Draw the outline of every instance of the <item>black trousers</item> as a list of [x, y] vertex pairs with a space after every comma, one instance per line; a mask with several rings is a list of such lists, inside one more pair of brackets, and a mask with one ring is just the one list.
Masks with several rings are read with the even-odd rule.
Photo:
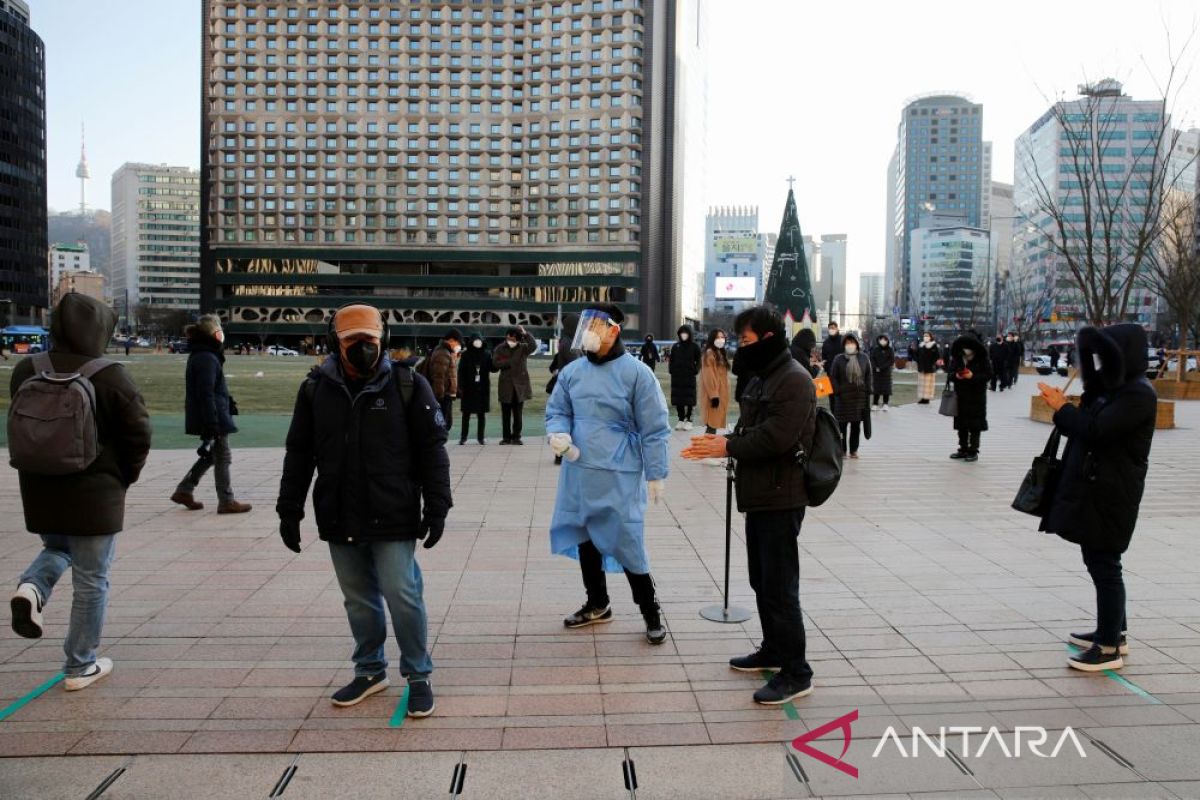
[[502, 431], [503, 439], [507, 441], [521, 438], [523, 422], [522, 416], [523, 412], [523, 402], [502, 403], [501, 407], [502, 413]]
[[977, 454], [980, 448], [981, 431], [977, 429], [964, 430], [958, 430], [959, 450], [963, 452], [972, 452]]
[[1086, 546], [1081, 546], [1083, 560], [1095, 586], [1097, 611], [1096, 643], [1111, 647], [1118, 646], [1122, 632], [1127, 629], [1126, 613], [1125, 609], [1126, 597], [1120, 554], [1097, 550]]
[[[593, 608], [606, 608], [609, 603], [602, 555], [589, 539], [579, 546], [579, 559], [588, 605]], [[625, 570], [625, 574], [631, 588], [634, 601], [644, 614], [658, 611], [653, 581], [650, 574], [638, 574]]]
[[464, 442], [469, 438], [471, 419], [473, 415], [477, 420], [477, 440], [482, 443], [485, 437], [485, 415], [482, 411], [473, 414], [463, 412], [462, 417], [461, 441]]
[[763, 633], [762, 650], [778, 659], [782, 675], [802, 682], [811, 679], [813, 672], [805, 658], [806, 638], [799, 597], [798, 537], [804, 516], [804, 508], [785, 511], [751, 511], [746, 514], [746, 543], [748, 559], [749, 582], [756, 595], [757, 608]]
[[889, 404], [891, 393], [873, 393], [873, 404], [878, 406], [881, 402], [885, 405]]
[[453, 424], [453, 408], [454, 400], [453, 396], [446, 395], [438, 400], [443, 416], [445, 423], [445, 427], [447, 432], [451, 431]]
[[691, 421], [693, 413], [693, 406], [681, 405], [677, 405], [676, 409], [679, 421]]
[[856, 453], [859, 448], [862, 423], [858, 420], [850, 423], [840, 423], [843, 443], [843, 451], [846, 452]]

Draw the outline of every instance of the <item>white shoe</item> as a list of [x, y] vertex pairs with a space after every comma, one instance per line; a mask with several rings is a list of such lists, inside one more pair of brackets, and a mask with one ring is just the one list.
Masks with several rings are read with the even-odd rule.
[[870, 411], [873, 413], [878, 411], [879, 407], [876, 405], [872, 404], [870, 407]]
[[42, 614], [43, 602], [35, 586], [31, 582], [20, 583], [11, 599], [10, 604], [12, 615], [11, 625], [15, 633], [25, 638], [40, 638], [43, 633], [43, 619]]
[[684, 430], [684, 425], [685, 425], [684, 421], [680, 420], [675, 424], [674, 429], [676, 431], [680, 431]]
[[708, 458], [702, 459], [702, 463], [711, 466], [724, 467], [726, 464], [726, 460], [721, 458], [717, 458]]
[[889, 405], [885, 403], [882, 407], [882, 411], [885, 412], [889, 412], [890, 410]]
[[82, 675], [65, 678], [64, 687], [66, 691], [77, 691], [83, 689], [111, 673], [113, 669], [113, 663], [111, 659], [102, 657], [97, 659], [87, 672]]
[[689, 420], [684, 423], [684, 430], [690, 431], [694, 428], [693, 422]]

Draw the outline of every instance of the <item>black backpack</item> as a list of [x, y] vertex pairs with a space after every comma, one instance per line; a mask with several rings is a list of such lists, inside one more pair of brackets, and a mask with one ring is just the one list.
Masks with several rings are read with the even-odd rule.
[[806, 452], [802, 445], [798, 444], [796, 458], [803, 471], [808, 498], [808, 507], [821, 506], [835, 491], [842, 477], [843, 463], [843, 444], [840, 428], [834, 415], [824, 407], [817, 406], [813, 439], [811, 449]]

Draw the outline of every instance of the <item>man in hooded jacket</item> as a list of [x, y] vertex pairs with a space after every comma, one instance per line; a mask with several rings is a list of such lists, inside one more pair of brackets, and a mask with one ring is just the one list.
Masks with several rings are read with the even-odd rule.
[[[17, 472], [26, 528], [42, 537], [42, 550], [23, 573], [11, 601], [13, 631], [26, 638], [40, 638], [43, 632], [42, 613], [55, 586], [68, 567], [72, 569], [73, 596], [70, 622], [64, 644], [64, 688], [69, 691], [83, 689], [113, 670], [112, 659], [96, 656], [103, 629], [116, 534], [123, 529], [126, 491], [139, 478], [150, 449], [151, 429], [148, 413], [139, 391], [122, 365], [114, 364], [100, 370], [90, 379], [95, 391], [95, 411], [100, 449], [94, 461], [81, 472], [64, 475], [47, 475]], [[51, 315], [49, 360], [57, 373], [72, 373], [91, 360], [101, 358], [118, 320], [114, 311], [97, 300], [79, 293], [66, 294]], [[14, 368], [9, 389], [13, 395], [34, 373], [34, 358], [24, 358]]]
[[682, 325], [677, 332], [677, 341], [671, 348], [668, 358], [668, 367], [670, 378], [671, 403], [677, 411], [678, 419], [675, 430], [691, 430], [693, 426], [692, 418], [697, 399], [697, 378], [701, 365], [701, 349], [694, 339], [693, 329], [688, 325]]

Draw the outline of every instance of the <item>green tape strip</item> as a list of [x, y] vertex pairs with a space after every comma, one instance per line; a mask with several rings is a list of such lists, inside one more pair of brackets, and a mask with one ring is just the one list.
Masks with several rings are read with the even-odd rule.
[[66, 677], [60, 672], [44, 683], [0, 711], [0, 721], [3, 721], [14, 714], [26, 705], [52, 688]]
[[[1135, 684], [1114, 670], [1102, 670], [1103, 674], [1137, 695], [1145, 699], [1154, 704], [1162, 704], [1162, 701], [1141, 687]], [[1083, 649], [1071, 644], [1067, 644], [1067, 652], [1072, 654], [1083, 652]]]
[[[800, 717], [799, 713], [791, 701], [787, 701], [789, 702], [782, 704], [782, 708], [785, 714], [790, 720], [799, 721]], [[764, 680], [769, 680], [774, 674], [768, 670], [762, 670], [761, 674]]]
[[389, 722], [389, 726], [393, 728], [398, 728], [402, 726], [407, 714], [409, 702], [409, 689], [406, 685], [399, 702]]

